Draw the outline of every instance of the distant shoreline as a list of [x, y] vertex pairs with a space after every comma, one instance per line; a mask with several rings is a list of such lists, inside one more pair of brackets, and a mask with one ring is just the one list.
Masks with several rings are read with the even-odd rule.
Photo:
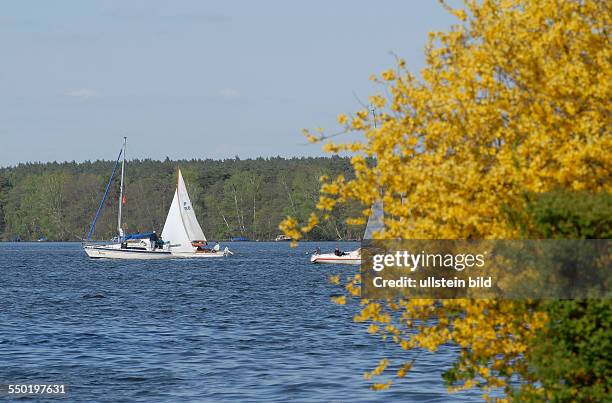
[[[349, 158], [335, 157], [307, 157], [287, 159], [281, 157], [253, 159], [199, 160], [129, 160], [126, 167], [127, 176], [123, 194], [125, 207], [122, 217], [123, 230], [131, 233], [159, 231], [163, 228], [174, 193], [178, 168], [182, 171], [198, 222], [205, 230], [206, 238], [221, 240], [242, 237], [257, 240], [274, 240], [281, 232], [277, 226], [290, 215], [300, 221], [306, 220], [315, 209], [320, 196], [321, 178], [342, 176], [350, 180], [354, 173]], [[78, 240], [85, 237], [102, 199], [114, 166], [113, 160], [57, 163], [25, 163], [13, 168], [0, 168], [0, 237], [5, 240]], [[309, 239], [357, 239], [363, 236], [364, 226], [347, 225], [347, 219], [361, 215], [363, 207], [357, 203], [333, 212], [313, 229]], [[95, 226], [92, 238], [109, 239], [117, 235], [117, 215], [120, 193], [118, 177], [116, 172], [108, 190], [108, 197]]]

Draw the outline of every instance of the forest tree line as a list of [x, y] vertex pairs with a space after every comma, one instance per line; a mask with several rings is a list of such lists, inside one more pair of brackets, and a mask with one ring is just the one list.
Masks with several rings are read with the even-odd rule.
[[[175, 190], [178, 167], [182, 172], [198, 219], [208, 240], [226, 240], [236, 236], [257, 240], [272, 240], [279, 234], [278, 223], [289, 214], [305, 221], [319, 199], [319, 176], [352, 175], [351, 160], [335, 156], [331, 158], [274, 158], [210, 160], [183, 160], [179, 161], [131, 160], [126, 164], [125, 191], [126, 202], [123, 215], [123, 228], [128, 232], [161, 231]], [[0, 168], [0, 239], [5, 240], [37, 240], [42, 238], [55, 241], [82, 240], [86, 235], [113, 168], [115, 161], [27, 163], [7, 168]], [[358, 215], [361, 207], [356, 205], [344, 207], [332, 213], [330, 219], [318, 225], [309, 238], [315, 240], [360, 239], [363, 227], [346, 225], [345, 220], [349, 215]], [[117, 214], [119, 193], [118, 171], [91, 239], [109, 239], [117, 234]]]

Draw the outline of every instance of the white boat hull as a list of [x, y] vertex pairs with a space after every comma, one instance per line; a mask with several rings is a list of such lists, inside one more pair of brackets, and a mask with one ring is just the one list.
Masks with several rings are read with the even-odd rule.
[[168, 251], [160, 250], [151, 251], [153, 250], [136, 249], [132, 248], [123, 249], [118, 245], [85, 245], [83, 248], [88, 256], [91, 258], [118, 259], [138, 259], [142, 260], [159, 259], [166, 259], [175, 257]]
[[310, 259], [311, 263], [316, 264], [333, 264], [356, 265], [360, 265], [361, 261], [360, 250], [348, 252], [344, 255], [338, 256], [334, 253], [318, 254], [313, 254]]
[[234, 254], [227, 247], [223, 250], [219, 250], [215, 251], [215, 250], [207, 252], [202, 251], [186, 252], [173, 251], [171, 256], [178, 258], [198, 258], [196, 259], [205, 258], [216, 258], [225, 257]]

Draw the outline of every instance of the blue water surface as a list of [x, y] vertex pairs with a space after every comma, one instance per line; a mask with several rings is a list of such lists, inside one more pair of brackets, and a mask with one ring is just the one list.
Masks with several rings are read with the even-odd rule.
[[[391, 401], [478, 401], [481, 395], [477, 390], [448, 394], [441, 377], [458, 352], [451, 345], [434, 354], [422, 352], [407, 378], [395, 381], [391, 390], [380, 392], [370, 391], [362, 372], [372, 370], [381, 358], [388, 357], [392, 364], [382, 380], [392, 379], [406, 352], [367, 333], [365, 325], [351, 322], [357, 305], [338, 306], [330, 303], [330, 296], [341, 293], [340, 287], [326, 283], [330, 274], [354, 274], [358, 267], [310, 265], [307, 253], [319, 245], [323, 251], [333, 249], [337, 243], [304, 243], [292, 250], [287, 243], [228, 243], [236, 255], [222, 259], [134, 261], [89, 260], [77, 243], [0, 243], [0, 383], [65, 383], [69, 385], [69, 401], [266, 401], [335, 401], [340, 402]], [[354, 248], [357, 244], [341, 244], [344, 249]]]

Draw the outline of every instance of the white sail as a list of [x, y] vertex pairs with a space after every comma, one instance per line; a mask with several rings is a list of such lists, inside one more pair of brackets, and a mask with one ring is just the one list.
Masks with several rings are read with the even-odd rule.
[[162, 231], [162, 239], [165, 241], [170, 243], [171, 251], [186, 252], [193, 252], [194, 248], [191, 244], [191, 240], [183, 223], [182, 212], [179, 201], [178, 190], [176, 190]]
[[204, 247], [199, 241], [206, 242], [206, 239], [194, 213], [181, 172], [179, 169], [177, 187], [166, 220], [162, 233], [162, 239], [169, 244], [170, 253], [173, 257], [182, 258], [205, 258], [224, 257], [234, 254], [226, 247], [223, 251], [217, 243], [212, 249]]
[[199, 223], [198, 222], [196, 217], [180, 170], [179, 169], [178, 176], [178, 187], [177, 185], [178, 201], [180, 204], [181, 217], [186, 231], [190, 240], [193, 241], [202, 241], [206, 242], [206, 239]]
[[378, 200], [373, 203], [364, 234], [363, 239], [374, 239], [374, 232], [381, 233], [384, 229], [384, 215], [383, 204], [382, 200]]

